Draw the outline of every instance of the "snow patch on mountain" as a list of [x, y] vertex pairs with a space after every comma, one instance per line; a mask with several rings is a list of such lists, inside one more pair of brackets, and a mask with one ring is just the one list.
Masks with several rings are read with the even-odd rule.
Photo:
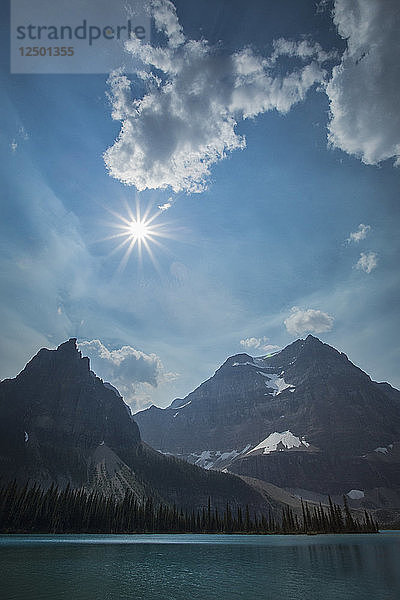
[[265, 361], [273, 356], [275, 357], [276, 355], [280, 354], [281, 350], [277, 350], [279, 351], [275, 351], [263, 356], [254, 358], [254, 364], [261, 367], [265, 367], [266, 366], [266, 362]]
[[241, 362], [243, 363], [238, 362], [234, 362], [232, 365], [232, 367], [243, 366], [249, 365], [250, 366], [254, 366], [254, 363], [252, 362], [247, 361], [245, 362]]
[[[277, 396], [282, 392], [287, 389], [292, 392], [296, 391], [295, 390], [295, 386], [286, 382], [283, 376], [284, 372], [279, 366], [276, 373], [271, 373], [263, 371], [257, 370], [256, 369], [256, 373], [264, 377], [269, 381], [264, 382], [268, 388], [273, 390], [272, 393], [273, 396]], [[242, 362], [234, 362], [231, 367], [249, 366], [257, 368], [268, 369], [265, 365], [265, 358], [255, 358], [252, 362], [248, 361]], [[264, 395], [268, 395], [272, 392], [269, 392]]]
[[295, 390], [295, 386], [286, 382], [282, 376], [281, 377], [282, 373], [278, 375], [278, 374], [268, 374], [258, 371], [259, 374], [264, 376], [269, 379], [265, 383], [266, 387], [273, 390], [272, 395], [275, 396], [279, 395], [282, 392], [287, 389], [292, 392], [296, 391]]
[[215, 461], [214, 457], [212, 460], [212, 451], [204, 451], [199, 455], [192, 453], [192, 457], [198, 458], [196, 459], [194, 464], [201, 467], [206, 469], [210, 469]]
[[309, 448], [309, 443], [305, 441], [304, 437], [299, 438], [290, 431], [288, 430], [280, 433], [275, 431], [247, 453], [248, 455], [259, 450], [263, 450], [263, 454], [268, 454], [272, 452], [286, 450], [294, 448]]
[[241, 451], [235, 450], [225, 452], [216, 450], [205, 450], [199, 454], [193, 453], [189, 454], [190, 462], [207, 470], [213, 469], [216, 470], [221, 470], [233, 461], [237, 457], [246, 453], [252, 445], [248, 443]]
[[378, 447], [374, 449], [374, 452], [379, 453], [385, 454], [385, 455], [389, 453], [389, 451], [393, 448], [393, 444], [391, 444], [386, 447]]
[[187, 406], [191, 404], [191, 400], [180, 406], [173, 406], [169, 407], [176, 411], [178, 411], [174, 413], [173, 418], [176, 418], [180, 413], [178, 412], [182, 409]]
[[351, 489], [346, 495], [350, 498], [354, 500], [358, 500], [364, 498], [365, 494], [364, 491], [355, 489]]
[[190, 404], [191, 404], [191, 400], [182, 405], [177, 407], [174, 407], [175, 410], [179, 410], [185, 407]]

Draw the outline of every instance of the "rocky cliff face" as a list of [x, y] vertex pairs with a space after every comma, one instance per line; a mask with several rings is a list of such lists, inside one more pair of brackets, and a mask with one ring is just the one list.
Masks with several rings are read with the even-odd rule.
[[400, 392], [386, 384], [377, 384], [365, 373], [349, 361], [346, 356], [311, 335], [304, 340], [298, 340], [280, 352], [265, 357], [253, 358], [245, 353], [231, 357], [216, 371], [215, 375], [182, 400], [176, 400], [166, 409], [151, 408], [134, 415], [144, 440], [156, 448], [173, 453], [207, 468], [226, 468], [237, 473], [260, 478], [280, 486], [313, 490], [323, 493], [345, 493], [353, 488], [362, 489], [400, 485], [400, 471], [396, 451], [400, 436]]
[[76, 346], [76, 340], [72, 339], [53, 350], [42, 349], [15, 379], [5, 380], [0, 383], [0, 484], [16, 478], [21, 484], [28, 481], [48, 486], [52, 483], [62, 486], [84, 487], [97, 490], [103, 494], [121, 496], [129, 488], [139, 497], [146, 495], [187, 508], [206, 507], [209, 495], [215, 506], [223, 508], [228, 500], [233, 506], [249, 504], [254, 510], [263, 511], [266, 505], [263, 497], [238, 477], [215, 472], [211, 473], [182, 461], [158, 453], [142, 443], [137, 425], [124, 401], [115, 388], [104, 382], [91, 371], [88, 359], [82, 357]]
[[89, 361], [78, 352], [75, 339], [71, 339], [56, 350], [42, 349], [26, 366], [17, 378], [0, 383], [0, 449], [3, 477], [29, 478], [47, 484], [54, 481], [62, 485], [68, 483], [79, 487], [87, 482], [92, 454], [99, 445], [105, 445], [114, 451], [125, 462], [130, 460], [140, 444], [140, 435], [137, 425], [128, 413], [129, 409], [118, 394], [104, 385], [102, 381], [90, 370]]

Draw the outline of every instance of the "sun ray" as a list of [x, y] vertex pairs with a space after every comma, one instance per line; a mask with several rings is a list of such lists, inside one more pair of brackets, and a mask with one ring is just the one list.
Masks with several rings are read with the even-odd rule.
[[137, 258], [141, 265], [145, 253], [149, 257], [155, 268], [160, 270], [151, 246], [155, 246], [159, 248], [166, 249], [164, 245], [159, 241], [159, 238], [169, 238], [174, 237], [166, 229], [164, 224], [155, 222], [163, 212], [161, 211], [152, 212], [152, 207], [150, 203], [144, 210], [137, 201], [134, 212], [129, 204], [125, 202], [125, 214], [120, 214], [106, 207], [107, 211], [116, 218], [116, 221], [110, 225], [119, 231], [110, 235], [103, 240], [116, 240], [119, 242], [110, 255], [124, 249], [123, 255], [117, 270], [121, 273], [125, 268], [133, 251], [136, 250]]

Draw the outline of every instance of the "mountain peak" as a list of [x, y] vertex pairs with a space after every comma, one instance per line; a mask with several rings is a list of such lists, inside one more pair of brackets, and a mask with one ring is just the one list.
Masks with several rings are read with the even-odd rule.
[[78, 351], [77, 344], [77, 338], [70, 338], [70, 339], [64, 342], [57, 347], [57, 351]]
[[321, 344], [324, 343], [316, 337], [311, 334], [308, 334], [305, 340], [307, 342], [317, 342]]
[[[213, 505], [220, 510], [229, 502], [232, 507], [249, 505], [251, 511], [258, 514], [266, 507], [264, 498], [240, 479], [224, 474], [208, 474], [194, 467], [164, 456], [142, 443], [138, 427], [123, 399], [111, 384], [104, 383], [87, 369], [88, 359], [82, 357], [75, 340], [71, 338], [56, 349], [42, 349], [16, 378], [0, 382], [0, 479], [2, 484], [14, 480], [23, 485], [28, 481], [30, 486], [36, 483], [46, 489], [53, 483], [62, 489], [67, 485], [123, 500], [126, 491], [130, 491], [140, 503], [147, 496], [153, 497], [155, 502], [178, 506], [184, 510], [197, 509], [207, 504], [207, 499], [212, 498]], [[165, 411], [152, 407], [151, 412], [156, 418]]]
[[232, 356], [227, 359], [226, 363], [235, 362], [253, 362], [253, 359], [249, 354], [245, 353], [239, 353]]
[[235, 365], [242, 364], [240, 365], [253, 364], [253, 361], [254, 362], [252, 357], [246, 353], [239, 353], [227, 358], [225, 362], [222, 365], [217, 371], [218, 372], [222, 370], [223, 372], [228, 367], [237, 366]]
[[[63, 473], [57, 484], [64, 485], [68, 481], [78, 486], [85, 484], [93, 450], [103, 443], [113, 450], [125, 463], [125, 458], [132, 455], [140, 443], [139, 430], [122, 398], [110, 384], [105, 384], [90, 371], [89, 360], [78, 350], [76, 338], [71, 338], [54, 349], [42, 348], [30, 361], [17, 377], [3, 382], [0, 387], [0, 406], [4, 423], [0, 422], [0, 458], [5, 447], [18, 465], [16, 476], [22, 479], [29, 477], [46, 485], [54, 479], [54, 473]], [[14, 460], [4, 467], [8, 477], [14, 476], [13, 469]], [[0, 463], [0, 476], [3, 477], [3, 465]]]
[[82, 354], [79, 350], [77, 344], [77, 338], [71, 338], [58, 346], [55, 352], [58, 357], [61, 357], [66, 360], [75, 360], [77, 359], [86, 361], [90, 370], [90, 365], [88, 357], [82, 358]]
[[82, 353], [78, 350], [76, 338], [71, 338], [61, 344], [54, 350], [50, 350], [46, 348], [42, 348], [28, 363], [21, 374], [28, 375], [34, 370], [47, 370], [49, 365], [53, 371], [68, 371], [76, 374], [78, 372], [83, 375], [90, 371], [90, 362], [88, 357], [82, 357]]
[[349, 361], [346, 355], [312, 335], [294, 341], [276, 354], [253, 358], [246, 353], [237, 354], [227, 359], [213, 376], [168, 410], [141, 411], [134, 416], [145, 442], [165, 452], [207, 468], [224, 469], [286, 488], [328, 494], [341, 494], [353, 489], [366, 490], [387, 486], [388, 481], [398, 487], [400, 479], [399, 459], [395, 449], [400, 437], [399, 391], [387, 385], [374, 383], [366, 373]]

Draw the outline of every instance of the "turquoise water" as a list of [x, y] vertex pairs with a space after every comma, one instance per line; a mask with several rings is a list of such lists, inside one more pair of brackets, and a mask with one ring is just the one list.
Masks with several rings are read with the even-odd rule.
[[400, 600], [400, 532], [385, 532], [377, 535], [260, 536], [198, 535], [64, 535], [0, 536], [0, 597], [5, 600], [119, 600], [123, 599], [142, 600], [268, 600]]

